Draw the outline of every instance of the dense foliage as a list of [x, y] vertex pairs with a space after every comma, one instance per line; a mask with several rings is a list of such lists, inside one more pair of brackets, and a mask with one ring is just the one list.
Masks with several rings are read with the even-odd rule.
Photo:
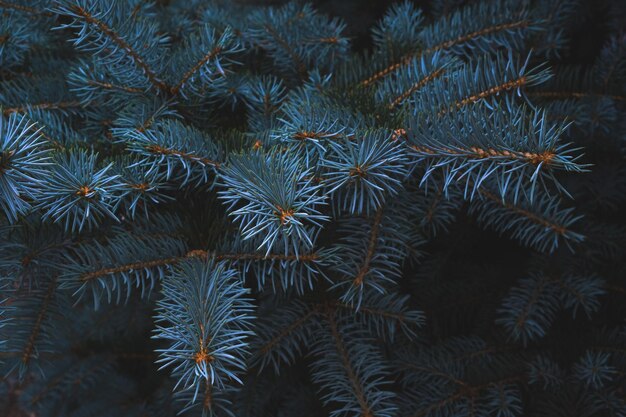
[[63, 417], [112, 416], [320, 416], [401, 417], [626, 416], [625, 242], [626, 158], [626, 11], [623, 2], [604, 2], [603, 42], [592, 62], [578, 66], [570, 58], [577, 47], [568, 34], [588, 24], [585, 6], [577, 0], [444, 0], [420, 8], [408, 1], [393, 3], [372, 30], [370, 48], [354, 48], [346, 24], [300, 2], [266, 7], [226, 0], [0, 0], [0, 412], [10, 416]]

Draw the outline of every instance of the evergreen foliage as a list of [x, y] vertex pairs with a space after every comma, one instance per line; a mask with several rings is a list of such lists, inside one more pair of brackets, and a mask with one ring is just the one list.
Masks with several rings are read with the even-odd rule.
[[626, 6], [603, 0], [601, 40], [584, 62], [577, 60], [581, 29], [592, 24], [583, 0], [452, 0], [392, 3], [370, 30], [369, 47], [357, 48], [349, 24], [300, 1], [271, 6], [226, 0], [0, 0], [0, 415], [45, 417], [130, 416], [262, 416], [405, 417], [626, 416], [626, 281], [626, 167]]

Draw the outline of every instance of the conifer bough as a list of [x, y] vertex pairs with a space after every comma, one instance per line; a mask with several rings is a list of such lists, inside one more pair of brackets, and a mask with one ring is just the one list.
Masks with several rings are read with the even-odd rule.
[[578, 1], [450, 0], [432, 2], [426, 13], [408, 1], [393, 3], [371, 30], [371, 48], [355, 49], [347, 24], [298, 1], [270, 7], [223, 0], [0, 0], [0, 376], [0, 414], [20, 416], [331, 416], [335, 417], [626, 416], [626, 351], [624, 263], [626, 173], [623, 142], [626, 95], [626, 41], [619, 2], [612, 2], [604, 46], [592, 64], [578, 67], [566, 58], [575, 45], [567, 36], [586, 13]]

